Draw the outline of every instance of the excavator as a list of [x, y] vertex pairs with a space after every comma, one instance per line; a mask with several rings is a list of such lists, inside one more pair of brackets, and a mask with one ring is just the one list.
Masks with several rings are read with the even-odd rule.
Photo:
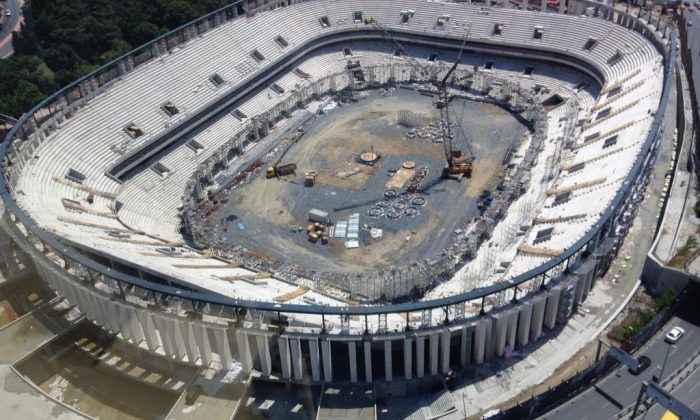
[[295, 163], [281, 164], [282, 160], [291, 147], [298, 142], [300, 138], [304, 135], [304, 129], [300, 126], [283, 151], [274, 163], [266, 169], [266, 179], [277, 178], [289, 175], [292, 175], [296, 173], [297, 166]]

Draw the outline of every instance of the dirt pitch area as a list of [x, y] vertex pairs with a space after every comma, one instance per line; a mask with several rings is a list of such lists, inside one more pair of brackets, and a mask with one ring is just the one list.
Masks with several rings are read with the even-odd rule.
[[[398, 123], [399, 111], [409, 111], [425, 124], [440, 119], [432, 98], [408, 89], [399, 89], [388, 95], [373, 92], [356, 102], [339, 106], [306, 123], [304, 136], [286, 152], [280, 164], [293, 163], [297, 165], [296, 174], [279, 179], [266, 179], [263, 172], [250, 183], [234, 191], [229, 201], [209, 221], [217, 224], [227, 248], [241, 246], [260, 254], [287, 261], [291, 260], [312, 270], [349, 272], [364, 271], [436, 256], [451, 242], [454, 231], [478, 214], [477, 199], [482, 190], [494, 188], [502, 169], [502, 162], [508, 150], [522, 139], [525, 129], [511, 114], [494, 105], [460, 99], [453, 100], [451, 105], [452, 121], [456, 123], [454, 147], [465, 151], [469, 144], [475, 157], [473, 178], [460, 181], [441, 177], [445, 162], [443, 145], [428, 138], [407, 138], [410, 128]], [[416, 195], [426, 199], [417, 214], [394, 219], [387, 217], [371, 217], [369, 211], [385, 198], [386, 185], [405, 161], [415, 162], [415, 168], [427, 168], [427, 173]], [[332, 238], [327, 245], [308, 242], [305, 230], [310, 208], [328, 212], [333, 223], [345, 222], [354, 214], [360, 214], [359, 248], [347, 249], [346, 238]], [[358, 161], [358, 155], [370, 150], [382, 156], [374, 166], [364, 165]], [[304, 173], [313, 170], [318, 174], [315, 187], [304, 187]], [[383, 230], [382, 239], [371, 238], [368, 227]]]

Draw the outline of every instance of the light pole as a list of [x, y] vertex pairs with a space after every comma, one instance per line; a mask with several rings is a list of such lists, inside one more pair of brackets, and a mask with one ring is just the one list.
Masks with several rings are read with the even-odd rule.
[[667, 349], [662, 366], [657, 382], [658, 383], [660, 384], [662, 380], [665, 369], [667, 363], [671, 348], [675, 348], [674, 344], [667, 343]]

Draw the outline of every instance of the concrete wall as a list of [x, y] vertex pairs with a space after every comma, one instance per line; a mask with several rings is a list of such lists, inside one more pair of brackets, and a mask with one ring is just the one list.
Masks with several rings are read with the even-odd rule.
[[679, 292], [686, 286], [689, 281], [693, 281], [700, 282], [700, 278], [683, 271], [665, 265], [661, 262], [650, 252], [647, 256], [642, 274], [642, 280], [651, 294], [661, 294], [664, 290], [669, 289], [675, 292]]

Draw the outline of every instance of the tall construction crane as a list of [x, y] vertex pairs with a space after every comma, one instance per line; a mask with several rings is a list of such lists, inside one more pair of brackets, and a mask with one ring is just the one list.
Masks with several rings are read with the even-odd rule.
[[471, 178], [472, 173], [473, 155], [467, 141], [466, 149], [467, 153], [453, 147], [453, 137], [449, 112], [449, 103], [451, 99], [448, 93], [448, 81], [461, 61], [468, 34], [467, 32], [463, 40], [457, 60], [451, 67], [438, 85], [438, 97], [436, 101], [436, 106], [440, 113], [440, 120], [443, 146], [447, 165], [442, 174], [447, 177], [455, 176]]
[[[466, 142], [466, 153], [461, 150], [453, 148], [453, 137], [449, 111], [449, 107], [450, 97], [448, 93], [448, 81], [461, 61], [464, 51], [467, 39], [471, 29], [470, 25], [466, 30], [458, 56], [456, 60], [442, 79], [437, 83], [438, 93], [435, 105], [440, 113], [440, 122], [442, 131], [441, 136], [447, 165], [446, 166], [443, 174], [445, 177], [456, 176], [470, 178], [472, 173], [472, 166], [474, 157], [468, 142]], [[373, 21], [375, 28], [381, 30], [385, 38], [391, 41], [397, 48], [412, 67], [420, 74], [426, 74], [426, 69], [419, 64], [416, 60], [412, 60], [405, 50], [402, 44], [385, 28], [375, 21]]]

